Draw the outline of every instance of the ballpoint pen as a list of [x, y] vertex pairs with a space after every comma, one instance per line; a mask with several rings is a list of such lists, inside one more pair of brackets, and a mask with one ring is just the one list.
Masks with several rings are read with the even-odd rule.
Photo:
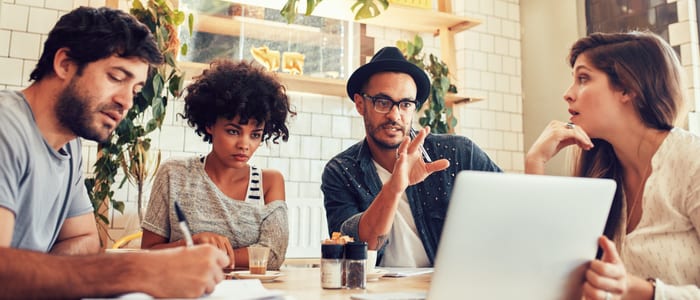
[[180, 228], [183, 233], [186, 242], [186, 246], [193, 246], [193, 242], [190, 230], [189, 229], [186, 218], [179, 205], [177, 201], [174, 201], [174, 204], [179, 224]]
[[[425, 161], [426, 162], [430, 163], [432, 161], [422, 144], [419, 147], [420, 150]], [[412, 128], [410, 128], [409, 133], [411, 138], [414, 139], [415, 139], [416, 135], [416, 131]]]

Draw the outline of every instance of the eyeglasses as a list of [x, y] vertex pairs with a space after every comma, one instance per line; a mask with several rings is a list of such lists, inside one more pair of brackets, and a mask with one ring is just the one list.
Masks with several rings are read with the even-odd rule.
[[415, 111], [418, 102], [411, 100], [406, 100], [396, 101], [386, 96], [380, 95], [372, 96], [362, 93], [363, 97], [372, 101], [375, 111], [381, 113], [386, 113], [390, 112], [395, 105], [399, 108], [399, 112], [403, 113], [407, 113]]

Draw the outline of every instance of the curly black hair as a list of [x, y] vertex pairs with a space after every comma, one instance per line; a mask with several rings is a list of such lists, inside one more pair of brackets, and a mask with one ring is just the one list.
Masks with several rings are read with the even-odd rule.
[[262, 140], [268, 142], [272, 137], [272, 142], [277, 144], [280, 138], [286, 142], [289, 137], [289, 131], [286, 123], [288, 115], [295, 116], [295, 112], [291, 110], [289, 100], [286, 94], [286, 90], [273, 74], [246, 61], [234, 62], [230, 60], [220, 59], [212, 62], [209, 69], [203, 71], [187, 89], [184, 115], [180, 114], [205, 142], [211, 143], [212, 137], [205, 129], [209, 126], [213, 126], [220, 117], [230, 120], [239, 115], [241, 124], [247, 124], [248, 120], [253, 119], [259, 123], [264, 122], [264, 127]]

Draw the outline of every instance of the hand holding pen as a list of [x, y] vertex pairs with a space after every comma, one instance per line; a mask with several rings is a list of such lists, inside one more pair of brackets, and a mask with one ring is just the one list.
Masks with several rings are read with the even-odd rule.
[[430, 128], [426, 127], [416, 131], [409, 129], [409, 135], [415, 137], [412, 139], [405, 139], [399, 146], [397, 150], [397, 160], [391, 175], [396, 175], [396, 189], [401, 191], [405, 189], [407, 185], [413, 185], [421, 182], [430, 175], [435, 172], [441, 171], [449, 167], [450, 163], [447, 159], [438, 159], [434, 162], [422, 146], [430, 132]]
[[184, 236], [184, 238], [186, 242], [186, 246], [190, 247], [193, 246], [193, 241], [186, 218], [180, 207], [178, 202], [174, 201], [175, 210], [178, 218], [178, 222], [181, 230]]

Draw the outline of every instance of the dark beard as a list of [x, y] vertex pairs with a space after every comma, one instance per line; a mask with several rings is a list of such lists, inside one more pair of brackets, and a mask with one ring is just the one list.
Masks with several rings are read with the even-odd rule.
[[[369, 121], [365, 120], [365, 127], [369, 138], [379, 147], [383, 149], [392, 150], [398, 149], [401, 143], [401, 142], [394, 144], [389, 144], [383, 141], [382, 141], [375, 137], [375, 130], [381, 130], [382, 127], [387, 126], [399, 126], [397, 123], [391, 122], [384, 123], [377, 127], [372, 127]], [[402, 128], [402, 130], [405, 135], [405, 128]]]
[[69, 85], [59, 95], [57, 104], [55, 108], [55, 112], [59, 122], [63, 126], [71, 130], [77, 136], [90, 140], [98, 142], [105, 142], [109, 140], [112, 130], [110, 130], [105, 134], [97, 128], [92, 128], [91, 123], [89, 102], [93, 100], [84, 95], [80, 95], [77, 90], [75, 79], [74, 77]]

